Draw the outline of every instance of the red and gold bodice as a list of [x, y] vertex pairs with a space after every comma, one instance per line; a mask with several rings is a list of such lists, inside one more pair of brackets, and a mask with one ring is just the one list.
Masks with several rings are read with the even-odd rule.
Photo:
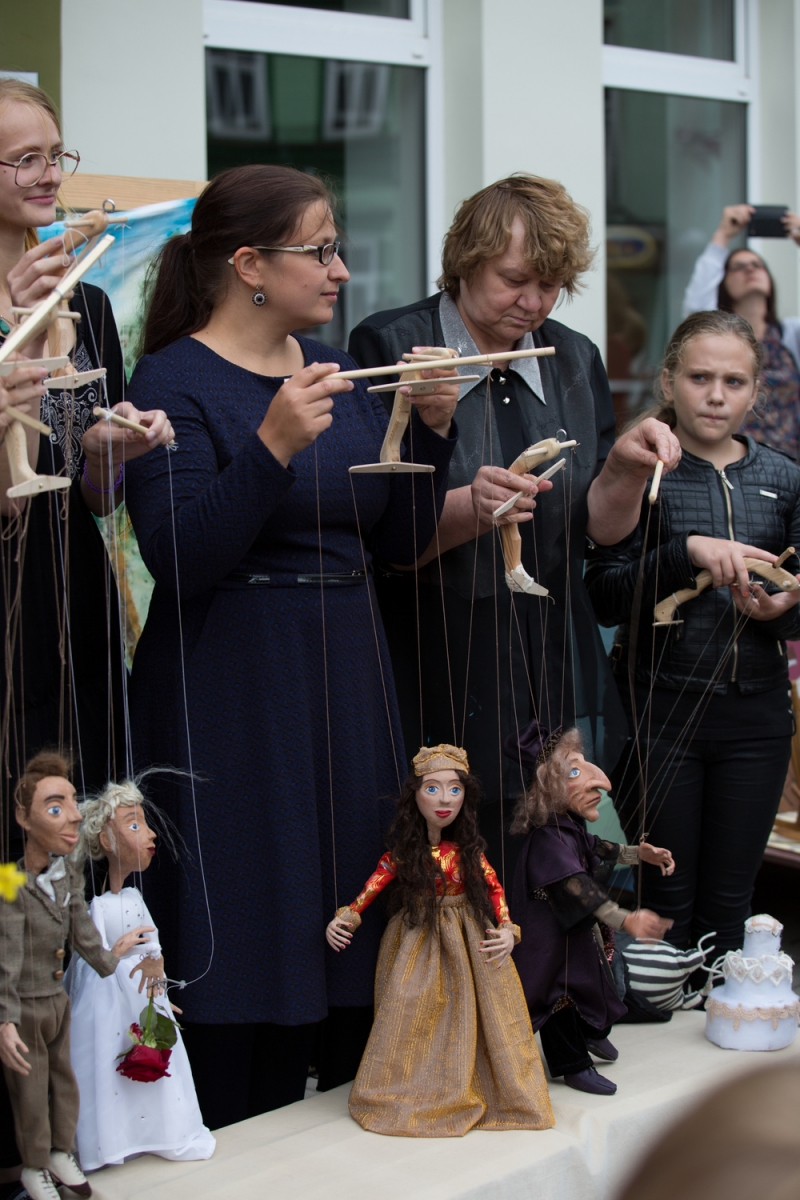
[[[462, 895], [465, 889], [460, 872], [460, 851], [456, 844], [443, 841], [438, 846], [431, 846], [431, 854], [440, 866], [443, 878], [436, 877], [437, 895]], [[367, 881], [363, 890], [349, 906], [353, 911], [360, 914], [397, 875], [396, 866], [391, 854], [387, 852], [381, 859], [376, 869]], [[482, 854], [481, 863], [489, 897], [498, 925], [511, 921], [504, 891], [494, 870]]]

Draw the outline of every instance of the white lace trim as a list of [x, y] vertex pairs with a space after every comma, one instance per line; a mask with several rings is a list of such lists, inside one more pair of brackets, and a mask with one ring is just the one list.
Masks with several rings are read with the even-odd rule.
[[758, 1020], [770, 1021], [774, 1030], [777, 1030], [779, 1022], [790, 1018], [800, 1022], [800, 1001], [796, 1001], [790, 1005], [765, 1007], [746, 1008], [741, 1005], [731, 1006], [723, 1001], [717, 1001], [710, 997], [706, 1006], [706, 1011], [710, 1017], [719, 1016], [733, 1021], [733, 1031], [738, 1031], [742, 1021], [751, 1022]]
[[792, 979], [793, 961], [790, 956], [782, 952], [777, 955], [764, 955], [759, 958], [745, 958], [741, 950], [727, 952], [722, 965], [722, 972], [726, 981], [731, 978], [741, 983], [748, 979], [758, 984], [770, 981], [776, 988], [785, 981]]

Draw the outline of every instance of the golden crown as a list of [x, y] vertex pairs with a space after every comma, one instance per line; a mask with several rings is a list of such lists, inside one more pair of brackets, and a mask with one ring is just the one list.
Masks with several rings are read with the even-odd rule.
[[431, 747], [422, 747], [412, 760], [415, 775], [419, 777], [437, 771], [449, 769], [469, 773], [469, 765], [466, 752], [461, 748], [446, 743]]

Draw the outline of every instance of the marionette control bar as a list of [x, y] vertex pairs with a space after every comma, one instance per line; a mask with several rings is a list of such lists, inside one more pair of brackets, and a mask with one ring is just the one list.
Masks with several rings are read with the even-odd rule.
[[[430, 360], [415, 356], [409, 363], [337, 372], [326, 377], [326, 382], [337, 380], [351, 380], [383, 376], [434, 369], [448, 370], [464, 365], [476, 365], [481, 364], [490, 365], [527, 358], [551, 356], [555, 354], [555, 347], [546, 347], [515, 351], [460, 357], [456, 356]], [[451, 382], [458, 382], [458, 378], [454, 375]]]

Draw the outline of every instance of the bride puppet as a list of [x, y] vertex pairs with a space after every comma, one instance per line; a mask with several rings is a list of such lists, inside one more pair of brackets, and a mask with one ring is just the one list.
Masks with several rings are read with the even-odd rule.
[[403, 785], [387, 851], [357, 899], [339, 910], [327, 930], [327, 940], [336, 951], [345, 950], [361, 921], [359, 915], [390, 882], [390, 920], [382, 940], [376, 974], [374, 1025], [348, 1102], [351, 1115], [365, 1129], [384, 1134], [419, 1137], [463, 1136], [471, 1127], [497, 1130], [550, 1128], [554, 1122], [544, 1075], [521, 986], [510, 952], [520, 933], [511, 921], [501, 885], [483, 853], [485, 845], [476, 827], [479, 787], [462, 748], [444, 745], [422, 748], [413, 761], [414, 772]]
[[93, 898], [89, 912], [107, 947], [129, 928], [145, 926], [149, 934], [147, 945], [134, 947], [120, 962], [114, 974], [102, 980], [77, 954], [73, 959], [65, 980], [72, 1002], [71, 1062], [80, 1088], [80, 1111], [76, 1138], [79, 1157], [85, 1171], [123, 1162], [129, 1156], [149, 1152], [171, 1160], [208, 1159], [215, 1150], [215, 1139], [202, 1122], [187, 1055], [179, 1033], [169, 1058], [169, 1074], [148, 1082], [118, 1073], [120, 1057], [133, 1048], [128, 1032], [152, 996], [156, 1011], [171, 1019], [171, 1008], [165, 996], [166, 980], [158, 935], [139, 889], [124, 884], [129, 875], [146, 870], [154, 856], [156, 836], [145, 820], [145, 801], [138, 787], [131, 781], [108, 785], [100, 795], [84, 803], [78, 855], [108, 862], [108, 890]]

